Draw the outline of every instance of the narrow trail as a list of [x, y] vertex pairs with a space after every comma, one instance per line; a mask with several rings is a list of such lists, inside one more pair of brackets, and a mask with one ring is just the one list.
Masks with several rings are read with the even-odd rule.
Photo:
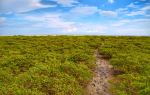
[[87, 87], [88, 94], [86, 95], [112, 95], [109, 91], [110, 85], [108, 81], [111, 79], [112, 75], [112, 69], [111, 71], [112, 66], [110, 64], [109, 66], [108, 60], [103, 58], [103, 56], [99, 54], [98, 49], [95, 54], [96, 58], [96, 63], [97, 67], [95, 69], [94, 73], [95, 75], [92, 80]]

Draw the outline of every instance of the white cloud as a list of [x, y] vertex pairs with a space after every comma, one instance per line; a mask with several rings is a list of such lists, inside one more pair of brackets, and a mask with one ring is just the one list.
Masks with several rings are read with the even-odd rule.
[[127, 19], [122, 19], [124, 20], [120, 20], [112, 24], [112, 26], [118, 27], [123, 26], [128, 26], [126, 25], [131, 26], [139, 26], [142, 27], [140, 26], [144, 27], [142, 26], [147, 27], [149, 24], [150, 26], [150, 19], [135, 19], [131, 20]]
[[125, 14], [129, 13], [129, 8], [135, 9], [139, 7], [133, 3], [131, 3], [125, 7], [116, 9], [116, 11], [120, 14]]
[[[131, 3], [125, 7], [116, 9], [116, 13], [117, 11], [118, 15], [125, 16], [133, 16], [137, 14], [139, 14], [139, 12], [137, 13], [134, 12], [136, 11], [133, 11], [133, 13], [128, 11], [131, 9], [133, 10], [134, 9], [135, 10], [136, 9], [140, 7], [134, 4], [135, 3]], [[141, 14], [141, 13], [140, 12], [140, 14]]]
[[[138, 16], [136, 15], [148, 16], [148, 12], [150, 11], [150, 5], [147, 5], [141, 8], [137, 5], [136, 5], [133, 3], [130, 4], [125, 8], [119, 8], [117, 11], [121, 13], [124, 13], [124, 15], [129, 16]], [[128, 8], [133, 8], [131, 12], [127, 11], [130, 9]], [[121, 9], [121, 11], [119, 10]]]
[[147, 1], [145, 0], [139, 0], [142, 1]]
[[74, 22], [67, 21], [63, 20], [60, 16], [62, 15], [58, 14], [50, 13], [48, 14], [44, 14], [36, 16], [38, 15], [26, 16], [23, 17], [23, 18], [28, 21], [30, 21], [34, 23], [36, 23], [31, 26], [31, 27], [42, 28], [47, 27], [45, 28], [50, 28], [59, 30], [68, 32], [72, 32], [77, 30], [76, 25], [75, 27]]
[[65, 21], [62, 17], [61, 19], [61, 14], [43, 14], [45, 15], [35, 16], [36, 15], [32, 16], [23, 16], [25, 17], [22, 17], [28, 21], [36, 22], [36, 23], [29, 27], [44, 28], [55, 29], [61, 31], [63, 33], [77, 34], [88, 33], [100, 33], [105, 32], [103, 31], [107, 28], [105, 26], [100, 24], [86, 23], [80, 23], [69, 21]]
[[120, 8], [116, 9], [116, 12], [119, 14], [124, 14], [128, 13], [128, 8], [127, 7], [125, 8]]
[[100, 10], [99, 13], [104, 16], [111, 17], [117, 17], [118, 15], [118, 13], [113, 11], [110, 11]]
[[[13, 21], [6, 21], [7, 27], [8, 28], [0, 28], [4, 30], [0, 33], [8, 32], [6, 33], [12, 33], [13, 35], [13, 32], [16, 33], [16, 31], [22, 31], [17, 34], [26, 34], [24, 33], [31, 34], [53, 34], [86, 34], [93, 35], [91, 34], [114, 35], [150, 35], [150, 29], [149, 27], [150, 23], [150, 19], [125, 19], [113, 21], [112, 23], [106, 23], [102, 24], [98, 23], [87, 23], [81, 22], [67, 21], [62, 18], [62, 14], [56, 13], [46, 13], [48, 14], [33, 15], [21, 14], [17, 15], [18, 17], [16, 18], [19, 18], [24, 21], [22, 22], [13, 23]], [[6, 18], [0, 18], [0, 21]], [[10, 26], [8, 24], [14, 24]], [[30, 22], [28, 23], [23, 23], [25, 22]]]
[[5, 17], [0, 17], [0, 24], [1, 26], [4, 22], [5, 24], [6, 18]]
[[143, 11], [150, 11], [150, 5], [148, 6], [146, 6], [141, 9]]
[[130, 35], [137, 36], [150, 36], [150, 34], [149, 29], [145, 29], [135, 28], [121, 27], [123, 28], [118, 28], [113, 31], [115, 31], [114, 35], [127, 35], [132, 36]]
[[93, 6], [78, 6], [74, 8], [70, 11], [71, 15], [92, 15], [96, 13], [97, 11], [98, 13], [98, 8]]
[[122, 20], [121, 20], [112, 24], [112, 26], [115, 26], [116, 27], [124, 25], [130, 22], [130, 20], [126, 19]]
[[105, 31], [107, 28], [107, 27], [101, 24], [87, 23], [79, 23], [81, 24], [77, 24], [78, 30], [79, 31], [82, 33], [80, 34], [84, 33], [82, 34], [86, 33], [93, 34], [97, 33], [98, 34], [105, 33]]
[[[54, 31], [57, 33], [59, 31], [60, 35], [61, 33], [68, 34], [97, 34], [104, 33], [107, 28], [106, 26], [100, 24], [90, 23], [78, 22], [68, 21], [67, 19], [67, 21], [62, 18], [62, 14], [56, 13], [46, 13], [48, 14], [32, 15], [24, 14], [20, 14], [16, 15], [19, 16], [16, 18], [23, 20], [23, 22], [13, 23], [13, 21], [7, 22], [12, 26], [9, 26], [9, 30], [10, 29], [11, 29], [10, 27], [15, 27], [19, 28], [16, 30], [21, 30], [21, 28], [25, 30], [27, 30], [33, 32], [39, 31], [43, 32], [41, 30], [49, 32]], [[11, 28], [13, 29], [15, 28]], [[35, 32], [34, 34], [36, 34]], [[25, 22], [27, 23], [24, 23]], [[44, 30], [45, 29], [47, 30]]]
[[54, 5], [44, 5], [39, 2], [42, 0], [1, 0], [0, 3], [1, 8], [0, 6], [0, 12], [3, 13], [18, 12], [25, 12], [37, 9], [42, 8], [50, 7], [54, 7]]
[[108, 0], [108, 2], [112, 4], [113, 2], [114, 4], [114, 0]]
[[139, 5], [135, 4], [135, 1], [134, 3], [130, 3], [130, 4], [123, 8], [116, 9], [116, 11], [119, 15], [126, 16], [133, 16], [131, 17], [136, 16], [140, 16], [138, 15], [142, 16], [146, 16], [145, 17], [147, 16], [148, 18], [150, 9], [150, 4], [146, 5], [142, 7]]
[[138, 8], [138, 6], [133, 3], [131, 3], [126, 7], [131, 8]]
[[110, 24], [110, 26], [108, 25], [110, 30], [107, 31], [110, 31], [110, 35], [112, 33], [114, 35], [149, 35], [150, 37], [150, 29], [149, 27], [150, 23], [150, 19], [121, 19], [123, 20], [116, 21]]
[[75, 5], [73, 4], [78, 4], [79, 3], [78, 0], [51, 0], [57, 2], [57, 4], [59, 4], [65, 7], [71, 7]]
[[145, 11], [134, 11], [125, 15], [130, 16], [134, 16], [141, 15], [145, 15]]

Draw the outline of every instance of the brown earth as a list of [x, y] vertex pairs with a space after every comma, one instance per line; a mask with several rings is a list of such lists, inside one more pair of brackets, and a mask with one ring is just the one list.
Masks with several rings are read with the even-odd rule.
[[107, 59], [104, 59], [102, 55], [100, 55], [97, 49], [95, 54], [96, 58], [96, 65], [97, 65], [94, 72], [95, 75], [92, 80], [87, 87], [87, 94], [85, 95], [112, 95], [109, 90], [111, 86], [109, 82], [109, 81], [112, 77], [112, 67], [109, 63]]

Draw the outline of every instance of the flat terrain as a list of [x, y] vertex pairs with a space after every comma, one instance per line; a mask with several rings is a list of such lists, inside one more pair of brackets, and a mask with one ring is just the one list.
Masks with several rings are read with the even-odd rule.
[[[0, 39], [0, 95], [84, 95], [84, 93], [89, 91], [91, 93], [94, 95], [149, 95], [150, 91], [150, 42], [150, 37], [130, 37], [116, 36], [112, 37], [110, 36], [104, 37], [106, 36], [1, 36]], [[96, 57], [95, 54], [95, 50], [97, 50]], [[88, 86], [89, 87], [88, 91], [87, 90]]]

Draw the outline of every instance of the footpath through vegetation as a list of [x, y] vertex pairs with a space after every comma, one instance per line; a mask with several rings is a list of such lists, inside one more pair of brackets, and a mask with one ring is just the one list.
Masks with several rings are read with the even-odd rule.
[[113, 66], [109, 65], [108, 59], [104, 58], [103, 55], [100, 55], [97, 49], [95, 54], [96, 58], [96, 65], [97, 65], [94, 71], [94, 76], [92, 80], [88, 86], [87, 87], [87, 92], [88, 90], [87, 94], [90, 95], [111, 95], [111, 92], [109, 91], [111, 86], [110, 85], [109, 81], [112, 77], [112, 72], [113, 74], [112, 67]]

